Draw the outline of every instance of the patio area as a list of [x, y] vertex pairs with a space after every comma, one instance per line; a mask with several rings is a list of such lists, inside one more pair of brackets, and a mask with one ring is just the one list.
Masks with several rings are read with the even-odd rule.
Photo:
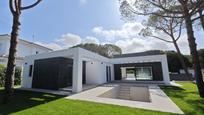
[[[113, 83], [111, 84], [106, 84], [83, 92], [66, 97], [67, 99], [80, 100], [90, 101], [95, 102], [109, 104], [124, 106], [128, 106], [129, 107], [145, 109], [152, 110], [160, 111], [165, 112], [169, 112], [179, 114], [183, 114], [183, 112], [181, 110], [157, 85], [153, 84], [135, 84], [117, 83]], [[150, 96], [150, 102], [134, 101], [126, 99], [121, 99], [102, 97], [101, 95], [110, 91], [119, 86], [121, 85], [125, 85], [131, 87], [148, 87], [149, 92]]]

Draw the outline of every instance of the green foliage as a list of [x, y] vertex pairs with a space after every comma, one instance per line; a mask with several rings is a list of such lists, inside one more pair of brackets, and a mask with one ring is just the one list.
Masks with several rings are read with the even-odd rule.
[[[179, 59], [178, 54], [174, 51], [168, 51], [166, 52], [167, 56], [169, 71], [172, 72], [179, 72], [180, 69], [184, 69], [183, 68]], [[184, 61], [187, 67], [192, 67], [192, 65], [189, 60], [186, 56], [183, 56]]]
[[15, 70], [15, 74], [14, 85], [20, 85], [21, 83], [21, 73], [22, 69], [20, 67], [16, 67]]
[[[14, 85], [20, 85], [21, 83], [21, 68], [20, 67], [16, 67], [15, 70], [15, 74]], [[4, 85], [5, 75], [6, 67], [5, 66], [0, 64], [0, 87], [3, 87]]]
[[2, 87], [4, 83], [5, 70], [5, 66], [0, 64], [0, 87]]
[[122, 52], [121, 48], [115, 45], [111, 44], [107, 44], [103, 45], [91, 43], [88, 43], [84, 44], [80, 44], [73, 47], [80, 47], [88, 50], [99, 54], [106, 57], [112, 57], [112, 56], [117, 54], [121, 54]]
[[[146, 110], [142, 109], [125, 107], [126, 106], [120, 106], [105, 104], [90, 102], [85, 101], [73, 100], [66, 99], [62, 96], [51, 94], [35, 92], [16, 90], [14, 92], [13, 100], [11, 103], [4, 105], [0, 105], [0, 114], [5, 115], [11, 114], [14, 115], [28, 115], [32, 114], [41, 115], [48, 115], [52, 114], [57, 115], [61, 114], [74, 115], [93, 115], [91, 114], [98, 115], [175, 115], [172, 113], [167, 113], [155, 111]], [[202, 98], [198, 95], [198, 91], [195, 84], [193, 83], [187, 82], [184, 82], [180, 83], [183, 87], [164, 86], [160, 86], [162, 89], [173, 101], [186, 115], [203, 115], [204, 111], [204, 99]], [[3, 97], [3, 89], [0, 88], [0, 101]]]
[[[24, 91], [20, 90], [15, 90], [14, 94], [13, 99], [10, 104], [2, 105], [0, 103], [0, 115], [11, 115], [9, 114], [16, 115], [173, 115], [172, 113], [168, 113], [155, 111], [147, 110], [143, 109], [133, 108], [122, 106], [112, 105], [108, 104], [104, 104], [92, 102], [76, 100], [72, 100], [66, 99], [62, 96], [51, 94], [35, 92]], [[3, 90], [0, 89], [0, 101], [1, 99], [3, 91]]]

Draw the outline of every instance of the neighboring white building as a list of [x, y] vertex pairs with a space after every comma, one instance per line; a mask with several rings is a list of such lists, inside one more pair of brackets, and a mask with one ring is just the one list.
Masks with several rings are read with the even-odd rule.
[[[19, 39], [18, 43], [17, 50], [16, 65], [18, 66], [22, 66], [23, 64], [23, 59], [25, 56], [38, 54], [43, 53], [49, 52], [53, 50], [46, 47], [39, 45], [35, 43], [31, 42], [21, 39]], [[4, 34], [6, 35], [0, 35], [0, 64], [2, 64], [6, 65], [8, 60], [9, 49], [10, 45], [10, 35]]]
[[69, 49], [61, 50], [47, 53], [39, 54], [25, 57], [24, 64], [23, 76], [22, 81], [22, 88], [32, 88], [49, 89], [56, 90], [67, 87], [72, 86], [72, 92], [78, 92], [82, 91], [83, 84], [92, 84], [96, 85], [105, 83], [117, 80], [118, 81], [125, 81], [125, 82], [133, 80], [136, 82], [159, 83], [170, 84], [168, 67], [167, 58], [165, 54], [158, 53], [154, 52], [147, 52], [117, 55], [112, 58], [107, 58], [100, 55], [81, 48], [73, 48]]

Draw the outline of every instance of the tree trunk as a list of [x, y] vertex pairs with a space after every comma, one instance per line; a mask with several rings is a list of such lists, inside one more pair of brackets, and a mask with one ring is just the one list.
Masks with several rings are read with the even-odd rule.
[[13, 15], [13, 23], [11, 35], [10, 42], [10, 46], [8, 60], [6, 72], [5, 79], [5, 93], [3, 102], [4, 104], [8, 103], [11, 99], [14, 89], [14, 79], [15, 65], [15, 61], [17, 49], [17, 44], [19, 31], [19, 27], [20, 23], [19, 20], [20, 14], [17, 14], [17, 13]]
[[200, 17], [200, 21], [203, 29], [204, 31], [204, 17], [202, 15], [202, 10], [200, 10], [199, 13]]
[[177, 51], [179, 59], [184, 70], [188, 78], [189, 77], [190, 79], [190, 75], [187, 67], [184, 61], [184, 59], [180, 50], [176, 41], [174, 40], [173, 39], [173, 43]]
[[[184, 9], [185, 13], [185, 19], [186, 27], [188, 38], [189, 45], [190, 49], [190, 51], [192, 58], [193, 65], [195, 78], [196, 80], [196, 82], [200, 96], [201, 97], [203, 97], [204, 99], [204, 85], [201, 69], [199, 58], [197, 50], [197, 45], [195, 39], [193, 30], [191, 17], [189, 13], [187, 12], [189, 11]], [[187, 9], [187, 7], [185, 8]]]

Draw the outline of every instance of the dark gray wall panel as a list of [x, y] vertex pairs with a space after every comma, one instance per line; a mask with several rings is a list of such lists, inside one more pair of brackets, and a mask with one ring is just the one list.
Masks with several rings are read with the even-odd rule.
[[114, 70], [115, 76], [115, 80], [121, 80], [122, 76], [121, 78], [121, 72], [120, 68], [123, 67], [152, 67], [153, 77], [153, 81], [163, 81], [163, 74], [162, 69], [161, 62], [149, 62], [145, 63], [130, 63], [118, 64], [114, 64]]
[[35, 60], [34, 65], [34, 69], [33, 78], [32, 87], [34, 88], [49, 89], [56, 90], [63, 87], [71, 86], [72, 84], [72, 72], [73, 60], [71, 59], [60, 57], [56, 57], [58, 58], [51, 58], [45, 59]]

